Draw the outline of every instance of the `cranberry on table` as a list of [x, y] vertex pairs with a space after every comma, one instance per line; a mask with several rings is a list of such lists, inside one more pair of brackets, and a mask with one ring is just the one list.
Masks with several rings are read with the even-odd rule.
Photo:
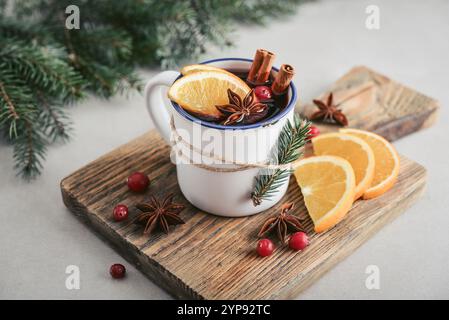
[[135, 192], [141, 192], [145, 190], [148, 186], [150, 182], [148, 176], [141, 172], [135, 172], [130, 175], [127, 180], [127, 184], [130, 190], [131, 190]]
[[315, 126], [311, 125], [310, 128], [308, 135], [307, 140], [310, 140], [315, 137], [319, 135], [320, 133], [319, 129]]
[[270, 87], [264, 86], [258, 86], [254, 88], [254, 92], [259, 101], [261, 101], [268, 100], [272, 98], [272, 91]]
[[120, 279], [124, 277], [126, 273], [126, 268], [121, 264], [113, 264], [110, 268], [110, 274], [113, 278], [118, 279]]
[[118, 204], [118, 205], [114, 207], [113, 212], [113, 217], [115, 221], [122, 221], [128, 218], [128, 208], [126, 205], [122, 204]]
[[260, 256], [265, 257], [269, 256], [273, 253], [274, 249], [274, 245], [272, 241], [268, 239], [262, 239], [258, 242], [257, 247], [257, 252], [259, 255]]
[[289, 246], [291, 249], [298, 250], [296, 251], [302, 250], [308, 246], [309, 244], [309, 240], [307, 234], [303, 232], [295, 232], [291, 237], [289, 241]]

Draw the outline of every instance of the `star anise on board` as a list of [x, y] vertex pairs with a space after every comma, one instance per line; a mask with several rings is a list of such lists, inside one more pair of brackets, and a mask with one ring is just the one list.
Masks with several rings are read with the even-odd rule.
[[320, 100], [313, 100], [313, 103], [320, 109], [312, 114], [309, 119], [314, 120], [333, 121], [343, 126], [348, 126], [348, 121], [346, 117], [340, 109], [338, 109], [338, 105], [333, 105], [333, 93], [331, 92], [328, 97], [326, 103]]
[[216, 108], [223, 114], [228, 118], [223, 122], [223, 125], [244, 124], [250, 124], [255, 123], [263, 118], [267, 115], [268, 109], [267, 105], [258, 101], [255, 94], [254, 90], [252, 90], [245, 96], [243, 100], [241, 98], [238, 94], [234, 92], [230, 89], [227, 90], [229, 103], [224, 105], [216, 105]]
[[279, 239], [282, 243], [286, 242], [289, 229], [294, 232], [301, 231], [305, 231], [298, 217], [288, 213], [289, 211], [293, 209], [294, 205], [293, 203], [286, 203], [281, 206], [281, 210], [279, 214], [275, 216], [269, 218], [263, 225], [258, 234], [259, 238], [275, 230]]
[[179, 217], [179, 213], [186, 207], [181, 204], [173, 203], [174, 194], [170, 194], [161, 201], [152, 196], [148, 202], [137, 204], [136, 207], [142, 212], [135, 218], [134, 222], [136, 223], [145, 225], [144, 234], [150, 234], [157, 226], [163, 231], [168, 234], [170, 225], [184, 224], [184, 221]]

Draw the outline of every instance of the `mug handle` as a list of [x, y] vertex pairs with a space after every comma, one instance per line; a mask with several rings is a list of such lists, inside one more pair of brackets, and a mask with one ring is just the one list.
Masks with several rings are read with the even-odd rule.
[[144, 92], [146, 106], [150, 116], [155, 126], [165, 141], [169, 144], [171, 133], [169, 125], [170, 117], [171, 114], [167, 107], [167, 102], [168, 98], [162, 94], [162, 87], [170, 87], [179, 76], [179, 72], [173, 71], [165, 71], [158, 74], [148, 81], [145, 87]]

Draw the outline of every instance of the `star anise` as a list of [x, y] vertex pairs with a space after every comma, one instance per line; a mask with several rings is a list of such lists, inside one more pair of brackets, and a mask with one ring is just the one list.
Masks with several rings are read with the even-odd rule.
[[178, 214], [185, 208], [182, 204], [173, 203], [174, 194], [170, 194], [161, 201], [152, 196], [148, 202], [137, 204], [136, 207], [142, 212], [135, 218], [134, 223], [145, 224], [144, 234], [149, 234], [158, 226], [167, 234], [169, 231], [169, 225], [185, 224]]
[[277, 215], [270, 218], [264, 223], [261, 229], [258, 234], [259, 238], [270, 232], [276, 230], [279, 239], [282, 243], [286, 242], [289, 229], [295, 231], [305, 231], [298, 217], [288, 213], [295, 205], [292, 203], [286, 203], [281, 206], [281, 212]]
[[239, 123], [244, 124], [251, 124], [256, 122], [260, 120], [266, 116], [268, 111], [268, 106], [265, 104], [257, 101], [254, 90], [252, 90], [245, 96], [243, 100], [241, 98], [238, 94], [234, 92], [229, 88], [227, 91], [228, 94], [229, 104], [221, 105], [216, 105], [216, 108], [228, 118], [223, 122], [223, 125], [230, 125]]
[[333, 94], [332, 91], [329, 95], [326, 104], [322, 101], [318, 100], [313, 100], [313, 103], [320, 109], [314, 113], [310, 116], [310, 120], [334, 121], [343, 126], [348, 126], [348, 121], [346, 117], [340, 109], [338, 109], [338, 105], [333, 105]]

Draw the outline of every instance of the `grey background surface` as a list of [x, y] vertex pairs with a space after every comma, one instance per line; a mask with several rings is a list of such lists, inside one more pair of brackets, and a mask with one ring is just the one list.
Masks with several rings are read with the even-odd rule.
[[[373, 299], [384, 298], [449, 298], [449, 207], [448, 130], [449, 36], [449, 0], [421, 1], [373, 1], [320, 1], [301, 6], [295, 16], [271, 23], [268, 28], [250, 27], [239, 27], [236, 35], [236, 47], [224, 50], [212, 49], [203, 59], [219, 57], [251, 57], [256, 48], [264, 47], [277, 53], [276, 63], [292, 63], [298, 71], [296, 80], [302, 101], [308, 101], [324, 90], [336, 79], [355, 65], [364, 64], [439, 100], [442, 107], [439, 122], [435, 127], [406, 137], [395, 143], [398, 151], [424, 165], [428, 170], [428, 188], [423, 198], [413, 207], [377, 234], [354, 253], [300, 295], [300, 299], [323, 298]], [[129, 98], [119, 97], [106, 101], [93, 98], [71, 109], [76, 131], [74, 139], [69, 144], [52, 146], [49, 150], [44, 173], [37, 181], [28, 184], [17, 178], [12, 170], [12, 148], [0, 142], [0, 298], [50, 299], [54, 298], [73, 299], [126, 299], [130, 298], [141, 299], [170, 298], [170, 296], [142, 275], [68, 212], [61, 201], [59, 183], [62, 178], [105, 153], [149, 130], [152, 126], [144, 107], [143, 98], [137, 94]], [[67, 290], [65, 286], [67, 265], [78, 265], [81, 273], [81, 290]], [[366, 5], [378, 5], [380, 9], [380, 30], [365, 29]], [[380, 272], [380, 290], [368, 290], [365, 286], [367, 265], [378, 265]], [[116, 262], [125, 263], [129, 276], [123, 281], [112, 281], [108, 273], [109, 265]], [[145, 71], [143, 76], [148, 79], [158, 71]]]

